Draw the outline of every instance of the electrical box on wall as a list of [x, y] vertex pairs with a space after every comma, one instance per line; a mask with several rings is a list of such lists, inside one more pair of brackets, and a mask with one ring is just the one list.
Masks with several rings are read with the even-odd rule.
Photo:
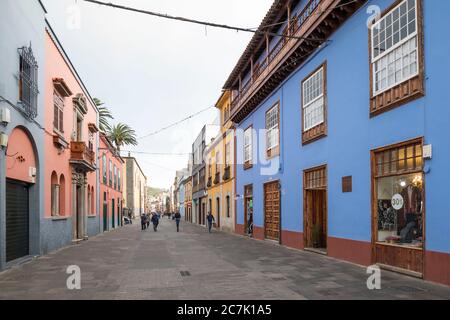
[[430, 144], [428, 145], [424, 145], [423, 148], [423, 158], [426, 159], [431, 159], [432, 157], [432, 145]]
[[37, 173], [37, 169], [34, 167], [29, 167], [29, 173], [30, 181], [33, 183], [35, 183], [35, 181]]
[[11, 117], [10, 110], [8, 108], [4, 107], [0, 107], [0, 123], [6, 126], [8, 124], [11, 122]]
[[8, 135], [4, 134], [5, 133], [0, 133], [0, 147], [5, 148], [7, 147], [8, 143]]

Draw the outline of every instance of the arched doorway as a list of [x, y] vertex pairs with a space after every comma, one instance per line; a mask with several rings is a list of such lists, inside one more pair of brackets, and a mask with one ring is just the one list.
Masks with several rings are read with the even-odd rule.
[[39, 253], [39, 238], [38, 233], [34, 229], [39, 227], [39, 200], [37, 186], [37, 169], [38, 165], [37, 156], [35, 150], [35, 145], [27, 130], [21, 127], [17, 127], [11, 132], [6, 152], [6, 185], [5, 189], [6, 207], [6, 241], [5, 245], [6, 253], [6, 263], [32, 254]]

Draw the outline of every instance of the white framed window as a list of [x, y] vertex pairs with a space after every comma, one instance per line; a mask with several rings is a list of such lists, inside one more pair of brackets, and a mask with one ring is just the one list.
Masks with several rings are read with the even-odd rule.
[[60, 214], [60, 185], [56, 184], [53, 184], [51, 187], [51, 212], [52, 216], [59, 216]]
[[227, 142], [225, 146], [225, 165], [228, 166], [230, 165], [231, 161], [231, 146], [230, 142]]
[[279, 146], [279, 104], [277, 103], [276, 105], [266, 112], [266, 150], [269, 151], [274, 149]]
[[107, 161], [106, 154], [103, 154], [102, 158], [102, 162], [103, 178], [103, 182], [106, 186], [107, 182]]
[[111, 160], [109, 162], [109, 186], [112, 187], [113, 185], [113, 164]]
[[216, 151], [215, 160], [215, 170], [216, 172], [214, 173], [219, 174], [220, 172], [221, 158], [220, 160], [221, 153], [218, 151]]
[[117, 168], [114, 164], [114, 189], [117, 189]]
[[419, 74], [418, 55], [418, 19], [417, 0], [404, 0], [384, 16], [371, 27], [372, 58], [373, 78], [373, 90], [375, 96], [389, 89], [418, 75]]
[[325, 94], [324, 95], [325, 90], [324, 85], [325, 85], [324, 78], [324, 67], [321, 67], [320, 69], [304, 81], [302, 85], [303, 109], [303, 122], [304, 120], [303, 129], [304, 132], [309, 130], [324, 122]]
[[253, 129], [250, 127], [244, 131], [244, 163], [250, 163], [251, 165], [252, 159], [252, 141], [253, 139], [252, 135]]

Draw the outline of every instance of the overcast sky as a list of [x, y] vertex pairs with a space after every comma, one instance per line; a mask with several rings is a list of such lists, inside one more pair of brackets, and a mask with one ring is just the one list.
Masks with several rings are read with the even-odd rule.
[[[215, 104], [221, 93], [222, 86], [251, 38], [250, 34], [172, 21], [97, 5], [78, 0], [42, 0], [48, 11], [47, 17], [92, 96], [100, 98], [112, 112], [116, 122], [123, 122], [132, 126], [140, 137]], [[257, 27], [273, 1], [269, 0], [107, 0], [113, 3], [180, 16], [244, 27]], [[217, 122], [217, 111], [213, 108], [199, 116], [163, 133], [139, 141], [139, 146], [135, 148], [124, 147], [134, 151], [156, 153], [189, 153], [193, 142], [204, 124]], [[151, 186], [168, 188], [173, 182], [175, 170], [186, 166], [188, 155], [153, 155], [131, 154], [136, 157], [148, 178]]]

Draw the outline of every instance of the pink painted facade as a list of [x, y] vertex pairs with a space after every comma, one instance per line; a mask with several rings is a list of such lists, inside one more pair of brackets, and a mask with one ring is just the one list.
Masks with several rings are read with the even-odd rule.
[[52, 220], [58, 220], [71, 219], [73, 226], [73, 240], [87, 238], [87, 222], [98, 218], [97, 193], [97, 157], [98, 135], [97, 123], [98, 111], [67, 56], [65, 55], [52, 31], [47, 29], [45, 40], [45, 90], [44, 94], [45, 112], [45, 156], [43, 169], [44, 173], [44, 218]]
[[37, 168], [36, 158], [32, 142], [24, 128], [16, 127], [12, 132], [9, 139], [6, 162], [6, 178], [32, 184], [36, 183], [36, 172], [32, 170]]
[[104, 231], [110, 230], [122, 226], [123, 191], [123, 168], [124, 162], [111, 142], [104, 134], [100, 133], [99, 157], [98, 155], [99, 163], [100, 193], [100, 220]]

